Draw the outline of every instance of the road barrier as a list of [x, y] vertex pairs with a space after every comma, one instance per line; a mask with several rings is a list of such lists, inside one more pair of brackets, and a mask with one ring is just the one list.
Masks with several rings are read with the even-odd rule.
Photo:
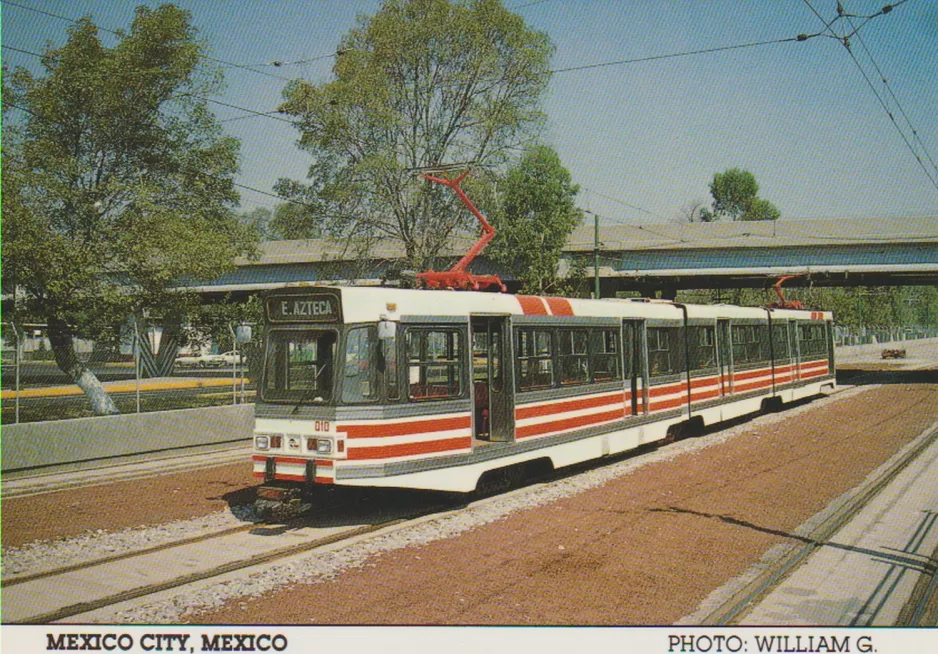
[[0, 473], [99, 460], [158, 451], [250, 440], [254, 423], [253, 404], [235, 405], [134, 414], [4, 425], [2, 431], [2, 459], [0, 463]]

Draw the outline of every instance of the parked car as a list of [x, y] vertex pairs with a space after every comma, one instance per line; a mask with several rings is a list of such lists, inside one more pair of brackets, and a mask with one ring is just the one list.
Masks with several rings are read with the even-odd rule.
[[222, 355], [214, 354], [191, 353], [178, 355], [175, 361], [176, 365], [182, 367], [197, 367], [201, 368], [212, 367], [219, 367], [225, 365], [225, 360]]
[[227, 366], [238, 365], [242, 365], [245, 361], [244, 354], [241, 352], [229, 351], [215, 356], [219, 356], [223, 360], [223, 364]]

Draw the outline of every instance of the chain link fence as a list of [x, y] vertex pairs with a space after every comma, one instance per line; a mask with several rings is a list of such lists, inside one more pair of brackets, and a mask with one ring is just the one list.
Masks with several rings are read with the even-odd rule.
[[845, 346], [889, 343], [938, 337], [938, 328], [934, 327], [909, 326], [903, 327], [847, 327], [835, 325], [834, 334], [835, 346]]
[[[143, 334], [132, 328], [119, 345], [105, 344], [79, 338], [73, 340], [76, 356], [94, 375], [122, 414], [250, 403], [254, 401], [256, 386], [252, 371], [260, 369], [260, 344], [257, 336], [241, 344], [234, 337], [236, 326], [231, 324], [233, 349], [220, 353], [217, 344], [209, 344], [197, 350], [179, 350], [172, 338], [164, 340], [160, 329], [149, 329]], [[2, 424], [11, 424], [95, 416], [84, 390], [58, 367], [44, 325], [3, 322], [0, 331], [2, 346]]]

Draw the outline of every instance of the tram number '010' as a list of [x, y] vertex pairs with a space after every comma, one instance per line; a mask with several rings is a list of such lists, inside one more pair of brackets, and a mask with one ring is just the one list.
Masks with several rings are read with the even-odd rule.
[[314, 431], [319, 432], [329, 432], [330, 428], [330, 422], [326, 421], [316, 420], [314, 423]]

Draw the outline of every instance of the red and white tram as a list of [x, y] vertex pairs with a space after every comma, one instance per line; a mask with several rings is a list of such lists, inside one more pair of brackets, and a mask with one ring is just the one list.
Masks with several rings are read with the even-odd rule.
[[645, 300], [594, 300], [468, 292], [302, 286], [274, 290], [265, 299], [265, 355], [258, 387], [253, 459], [254, 476], [265, 481], [259, 497], [281, 501], [317, 484], [400, 487], [461, 492], [473, 491], [480, 483], [534, 461], [557, 468], [618, 453], [667, 438], [685, 427], [700, 427], [817, 394], [835, 386], [831, 313], [818, 311], [689, 305]]

